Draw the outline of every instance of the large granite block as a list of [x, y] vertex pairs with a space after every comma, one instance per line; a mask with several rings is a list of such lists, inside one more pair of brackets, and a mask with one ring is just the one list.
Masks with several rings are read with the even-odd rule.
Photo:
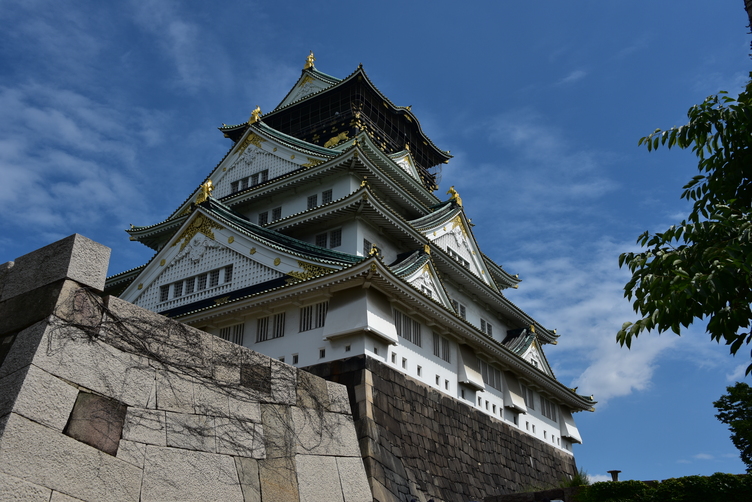
[[48, 329], [48, 323], [43, 320], [31, 325], [22, 331], [17, 333], [11, 346], [0, 368], [0, 379], [19, 370], [26, 368], [30, 365]]
[[194, 413], [199, 414], [227, 417], [230, 416], [229, 403], [229, 390], [218, 385], [216, 381], [208, 379], [196, 379], [193, 386], [194, 392]]
[[120, 439], [119, 446], [116, 457], [137, 467], [143, 469], [144, 465], [146, 449], [147, 444], [130, 441], [125, 439]]
[[[13, 407], [13, 411], [30, 419], [62, 432], [78, 395], [78, 389], [31, 364], [27, 372], [18, 371], [6, 378], [26, 373], [23, 379]], [[0, 401], [2, 401], [2, 396], [11, 390], [12, 385], [7, 385], [4, 378], [0, 382]], [[0, 405], [0, 415], [4, 415], [2, 403]]]
[[331, 457], [311, 455], [298, 455], [296, 458], [298, 486], [299, 486], [300, 502], [344, 502], [343, 494], [335, 457]]
[[3, 287], [2, 298], [7, 299], [63, 279], [70, 279], [83, 285], [91, 287], [99, 291], [103, 290], [111, 251], [107, 247], [78, 234], [75, 234], [15, 259], [13, 266], [7, 270]]
[[141, 482], [141, 470], [128, 463], [66, 436], [54, 430], [12, 413], [9, 417], [4, 433], [0, 441], [0, 472], [85, 500], [101, 500], [138, 501]]
[[336, 457], [336, 461], [342, 488], [344, 498], [344, 502], [372, 502], [373, 498], [370, 488], [362, 459], [358, 457]]
[[116, 454], [122, 433], [127, 407], [118, 401], [87, 392], [79, 392], [64, 432], [67, 435], [113, 456]]
[[261, 493], [261, 489], [258, 466], [257, 460], [249, 458], [239, 457], [235, 457], [235, 462], [244, 499], [244, 502], [262, 502]]
[[50, 502], [51, 489], [31, 483], [9, 475], [0, 472], [0, 501], [7, 502]]
[[161, 410], [188, 413], [192, 413], [195, 411], [194, 392], [194, 378], [183, 373], [172, 372], [168, 370], [157, 370], [156, 375], [156, 407]]
[[341, 384], [329, 381], [326, 382], [329, 396], [329, 406], [328, 411], [336, 413], [352, 414], [348, 395], [347, 387]]
[[275, 359], [271, 359], [271, 397], [272, 401], [281, 404], [295, 405], [297, 398], [297, 376], [298, 370], [294, 367], [281, 362]]
[[166, 424], [165, 411], [130, 407], [127, 411], [122, 436], [124, 440], [159, 446], [166, 446]]
[[349, 415], [345, 415], [293, 407], [292, 414], [298, 454], [360, 457], [360, 451], [353, 421]]
[[140, 502], [178, 502], [219, 500], [229, 502], [243, 502], [244, 498], [233, 458], [229, 456], [196, 451], [148, 446], [146, 454], [142, 489]]
[[167, 412], [166, 417], [167, 446], [212, 453], [216, 451], [216, 439], [214, 421], [214, 417], [209, 416]]
[[226, 454], [242, 457], [247, 457], [256, 459], [265, 458], [265, 451], [263, 430], [263, 426], [260, 424], [221, 417], [215, 418], [216, 444], [217, 453]]
[[329, 408], [330, 404], [328, 387], [326, 381], [322, 378], [304, 371], [297, 372], [297, 406], [300, 408], [307, 408], [325, 410]]
[[283, 458], [268, 458], [258, 461], [260, 483], [263, 502], [300, 502], [296, 468], [295, 456]]
[[269, 404], [261, 404], [261, 420], [263, 425], [264, 443], [267, 458], [289, 458], [294, 456], [296, 448], [291, 410], [288, 406]]

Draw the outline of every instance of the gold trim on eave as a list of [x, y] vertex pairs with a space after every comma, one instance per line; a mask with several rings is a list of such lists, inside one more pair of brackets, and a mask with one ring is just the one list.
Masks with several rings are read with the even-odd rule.
[[247, 147], [252, 144], [258, 148], [262, 148], [261, 143], [266, 142], [266, 139], [262, 138], [255, 133], [251, 133], [238, 147], [238, 155], [242, 154]]

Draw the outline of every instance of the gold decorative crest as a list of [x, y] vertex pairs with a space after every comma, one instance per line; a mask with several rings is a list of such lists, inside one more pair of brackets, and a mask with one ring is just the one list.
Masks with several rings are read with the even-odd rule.
[[[335, 271], [337, 270], [335, 269], [312, 264], [298, 260], [298, 266], [305, 271], [302, 272], [294, 271], [287, 272], [287, 274], [297, 280], [303, 281], [315, 277]], [[288, 283], [295, 282], [291, 280], [288, 280]]]
[[200, 213], [196, 218], [183, 232], [173, 244], [174, 247], [178, 242], [183, 241], [179, 250], [182, 251], [191, 240], [197, 233], [201, 233], [212, 240], [215, 240], [213, 229], [222, 230], [224, 227], [207, 218]]
[[214, 300], [215, 305], [220, 305], [226, 303], [230, 300], [230, 296], [226, 296]]
[[304, 70], [314, 68], [314, 63], [315, 59], [313, 51], [310, 51], [310, 53], [306, 58], [306, 62], [304, 68]]
[[450, 200], [455, 201], [461, 208], [462, 206], [462, 200], [458, 193], [454, 188], [454, 186], [451, 186], [447, 193], [451, 195]]
[[235, 239], [234, 240], [234, 236], [230, 236], [228, 239], [228, 243], [231, 244], [233, 243]]
[[254, 255], [256, 252], [257, 251], [255, 247], [254, 247], [250, 249], [249, 252], [250, 255]]
[[164, 260], [163, 258], [160, 262], [160, 266], [164, 266], [166, 262], [165, 258]]
[[196, 204], [199, 204], [207, 200], [211, 194], [214, 188], [212, 181], [210, 179], [200, 186], [201, 191], [196, 198]]
[[345, 131], [329, 139], [324, 145], [325, 148], [331, 148], [335, 146], [344, 141], [348, 140], [348, 133], [349, 132]]
[[259, 106], [257, 106], [251, 113], [251, 115], [249, 119], [248, 124], [253, 124], [259, 121], [262, 114], [261, 110]]
[[274, 259], [274, 265], [277, 266], [281, 263], [281, 259], [277, 257], [277, 258]]
[[254, 133], [251, 133], [239, 146], [238, 154], [242, 154], [247, 147], [252, 144], [258, 148], [261, 148], [261, 143], [267, 141]]

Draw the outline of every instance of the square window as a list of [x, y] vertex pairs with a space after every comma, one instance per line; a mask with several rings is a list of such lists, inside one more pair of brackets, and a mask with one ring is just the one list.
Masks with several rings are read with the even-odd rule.
[[293, 354], [292, 357], [292, 363], [294, 364], [298, 364], [299, 360], [299, 355], [297, 354]]
[[407, 369], [407, 360], [406, 358], [402, 358], [402, 367], [403, 369]]
[[268, 213], [269, 212], [265, 211], [258, 214], [258, 224], [262, 226], [267, 224], [268, 222]]
[[330, 248], [334, 248], [339, 247], [342, 243], [342, 229], [337, 229], [330, 232], [329, 245]]
[[378, 355], [379, 351], [378, 347], [374, 346], [374, 347], [373, 351], [375, 355]]
[[319, 195], [315, 194], [310, 196], [307, 199], [307, 209], [311, 209], [315, 208], [318, 204], [318, 196]]
[[210, 272], [209, 276], [209, 280], [210, 282], [209, 287], [216, 287], [219, 283], [220, 270], [215, 270]]
[[316, 235], [315, 240], [315, 244], [320, 247], [327, 247], [327, 234], [325, 233], [323, 234]]
[[281, 362], [285, 362], [285, 356], [282, 356], [277, 359]]
[[417, 366], [417, 374], [418, 376], [422, 376], [422, 368], [421, 366]]
[[325, 358], [326, 354], [326, 349], [324, 348], [320, 348], [319, 351], [319, 357], [320, 359]]
[[351, 351], [351, 344], [350, 346], [349, 344], [345, 346], [345, 352], [347, 352]]
[[322, 204], [326, 204], [330, 203], [333, 199], [332, 198], [332, 190], [330, 189], [322, 192]]

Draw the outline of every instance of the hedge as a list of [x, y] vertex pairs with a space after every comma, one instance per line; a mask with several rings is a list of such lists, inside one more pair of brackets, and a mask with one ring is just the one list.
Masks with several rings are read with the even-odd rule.
[[691, 476], [668, 479], [661, 482], [654, 482], [646, 483], [639, 481], [607, 482], [598, 482], [582, 488], [577, 497], [577, 502], [748, 502], [752, 501], [752, 475], [736, 475], [721, 473], [717, 473], [711, 476]]

